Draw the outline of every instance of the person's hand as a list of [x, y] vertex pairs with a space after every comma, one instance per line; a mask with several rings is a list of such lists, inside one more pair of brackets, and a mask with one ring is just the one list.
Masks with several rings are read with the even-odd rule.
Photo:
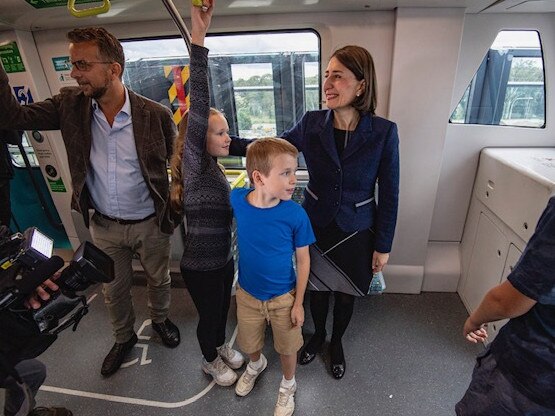
[[382, 253], [375, 251], [374, 250], [372, 258], [372, 272], [374, 273], [381, 272], [387, 263], [389, 259], [389, 253]]
[[52, 281], [59, 277], [60, 273], [56, 273], [53, 277], [52, 280], [50, 279], [45, 280], [41, 285], [36, 288], [34, 293], [29, 296], [25, 301], [24, 304], [27, 308], [32, 309], [39, 309], [44, 301], [48, 300], [50, 297], [50, 293], [45, 289], [48, 289], [53, 292], [59, 289], [58, 285]]
[[210, 25], [213, 11], [214, 10], [215, 0], [203, 0], [203, 6], [201, 7], [193, 6], [191, 3], [191, 23], [192, 21], [191, 39], [192, 43], [200, 46], [204, 46], [204, 39]]
[[291, 310], [291, 319], [293, 326], [296, 326], [301, 327], [304, 323], [304, 309], [302, 304], [300, 305], [293, 305], [292, 309]]
[[473, 343], [484, 342], [488, 336], [487, 331], [484, 325], [475, 323], [470, 316], [466, 321], [463, 328], [463, 335], [468, 341]]

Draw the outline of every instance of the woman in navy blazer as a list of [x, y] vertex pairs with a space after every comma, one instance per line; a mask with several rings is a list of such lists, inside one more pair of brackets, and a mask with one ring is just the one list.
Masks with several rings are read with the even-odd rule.
[[[304, 154], [310, 178], [303, 204], [311, 220], [317, 239], [317, 244], [322, 251], [330, 250], [328, 256], [358, 287], [363, 293], [367, 293], [373, 272], [381, 271], [388, 262], [397, 218], [399, 180], [399, 142], [396, 124], [374, 115], [376, 104], [376, 81], [372, 57], [366, 49], [356, 46], [346, 46], [336, 51], [332, 56], [326, 69], [323, 89], [328, 110], [308, 111], [295, 126], [281, 136], [294, 144]], [[335, 378], [342, 379], [346, 367], [341, 340], [353, 314], [354, 296], [333, 291], [335, 300], [333, 315], [333, 330], [330, 343], [331, 371]], [[313, 291], [310, 297], [310, 307], [315, 327], [315, 333], [301, 352], [300, 364], [310, 364], [326, 339], [326, 320], [331, 292]], [[376, 198], [376, 184], [380, 181]]]

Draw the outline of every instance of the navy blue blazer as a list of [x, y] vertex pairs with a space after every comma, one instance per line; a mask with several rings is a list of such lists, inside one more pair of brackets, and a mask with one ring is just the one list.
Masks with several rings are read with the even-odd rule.
[[[375, 233], [375, 250], [384, 253], [390, 253], [397, 219], [399, 184], [399, 141], [396, 123], [370, 114], [363, 114], [340, 159], [334, 137], [333, 114], [331, 110], [308, 111], [293, 128], [285, 132], [281, 136], [296, 146], [304, 155], [310, 177], [303, 204], [311, 220], [316, 226], [323, 227], [335, 220], [338, 226], [344, 231], [349, 232], [371, 228]], [[379, 179], [378, 204], [375, 198], [375, 186]]]

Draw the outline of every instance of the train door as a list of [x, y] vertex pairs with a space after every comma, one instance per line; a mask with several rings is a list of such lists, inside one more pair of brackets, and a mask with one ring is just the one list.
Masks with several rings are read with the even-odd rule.
[[[14, 173], [11, 183], [11, 208], [12, 214], [10, 228], [14, 231], [22, 232], [29, 227], [36, 227], [53, 239], [56, 248], [70, 249], [71, 245], [68, 238], [61, 220], [49, 191], [56, 192], [68, 192], [62, 179], [47, 179], [48, 186], [41, 172], [35, 151], [25, 133], [22, 139], [22, 143], [18, 145], [8, 145], [10, 155]], [[48, 165], [45, 170], [49, 178], [56, 178], [57, 172], [54, 166]], [[34, 141], [44, 140], [41, 133], [34, 130], [31, 134]]]
[[[36, 226], [53, 239], [56, 248], [76, 248], [79, 243], [70, 213], [71, 183], [67, 166], [65, 148], [58, 132], [48, 132], [30, 131], [25, 133], [21, 145], [11, 146], [9, 150], [14, 168], [14, 177], [11, 183], [12, 217], [11, 227], [15, 230], [23, 230], [31, 226]], [[51, 96], [51, 92], [45, 80], [43, 69], [32, 33], [14, 30], [0, 33], [0, 54], [3, 66], [8, 75], [16, 99], [23, 105]]]

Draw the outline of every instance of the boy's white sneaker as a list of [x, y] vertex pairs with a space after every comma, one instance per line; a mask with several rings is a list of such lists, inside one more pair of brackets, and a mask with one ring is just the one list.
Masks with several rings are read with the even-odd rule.
[[231, 348], [227, 342], [220, 347], [217, 348], [218, 355], [222, 358], [225, 363], [232, 369], [238, 369], [244, 364], [245, 360], [241, 353]]
[[251, 366], [251, 362], [247, 365], [245, 370], [239, 379], [237, 383], [235, 391], [237, 395], [242, 397], [245, 396], [251, 392], [254, 386], [256, 380], [259, 375], [266, 369], [267, 365], [267, 360], [265, 356], [261, 353], [262, 366], [257, 370]]
[[203, 357], [202, 364], [202, 370], [207, 374], [211, 375], [216, 383], [221, 386], [230, 386], [234, 384], [237, 380], [237, 374], [224, 362], [219, 355], [213, 362], [207, 362]]
[[297, 384], [295, 383], [292, 387], [288, 388], [284, 387], [280, 385], [277, 402], [275, 407], [274, 416], [290, 416], [293, 414], [295, 407], [294, 395], [295, 395]]

